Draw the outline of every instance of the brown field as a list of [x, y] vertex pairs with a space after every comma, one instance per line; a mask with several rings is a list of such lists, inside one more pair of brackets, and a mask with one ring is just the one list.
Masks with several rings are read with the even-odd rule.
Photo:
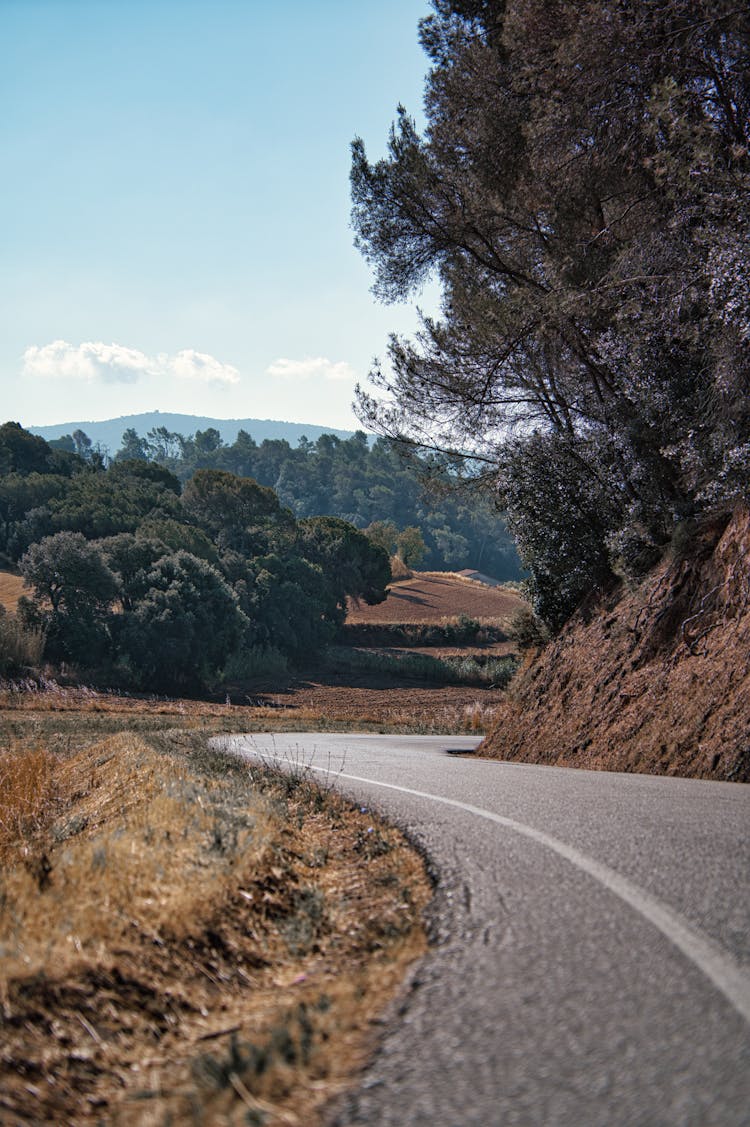
[[104, 734], [127, 727], [132, 731], [159, 728], [210, 726], [219, 731], [384, 731], [414, 733], [486, 732], [505, 696], [504, 690], [471, 686], [399, 685], [389, 678], [326, 675], [324, 680], [320, 674], [294, 680], [285, 689], [232, 694], [233, 704], [175, 699], [141, 699], [48, 681], [37, 688], [30, 683], [0, 685], [0, 746], [18, 731], [25, 731], [30, 725], [44, 731], [74, 732], [77, 725]]
[[4, 606], [7, 611], [15, 611], [18, 600], [23, 592], [23, 578], [6, 571], [0, 571], [0, 605]]
[[481, 620], [501, 624], [508, 621], [515, 611], [525, 604], [518, 591], [505, 587], [492, 588], [478, 582], [450, 573], [415, 572], [412, 578], [396, 582], [391, 585], [387, 599], [382, 603], [371, 607], [363, 603], [350, 604], [347, 623], [439, 623], [462, 614]]

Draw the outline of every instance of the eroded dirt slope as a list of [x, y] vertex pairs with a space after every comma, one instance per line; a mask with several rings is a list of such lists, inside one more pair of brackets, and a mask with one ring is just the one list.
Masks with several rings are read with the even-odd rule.
[[750, 513], [744, 509], [697, 535], [688, 555], [664, 560], [637, 590], [620, 589], [578, 612], [557, 638], [526, 664], [498, 713], [479, 754], [503, 759], [591, 768], [679, 775], [750, 782]]

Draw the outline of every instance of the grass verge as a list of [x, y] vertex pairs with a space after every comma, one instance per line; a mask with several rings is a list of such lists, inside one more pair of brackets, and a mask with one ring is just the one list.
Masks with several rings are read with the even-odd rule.
[[375, 1020], [426, 943], [420, 918], [431, 892], [421, 861], [396, 830], [309, 779], [303, 770], [287, 776], [264, 764], [251, 767], [207, 749], [208, 730], [169, 729], [119, 716], [120, 731], [104, 735], [85, 713], [55, 718], [44, 733], [37, 713], [2, 733], [0, 777], [13, 783], [0, 788], [0, 1007], [0, 1121], [138, 1124], [314, 1124], [320, 1108], [344, 1087], [367, 1056]]

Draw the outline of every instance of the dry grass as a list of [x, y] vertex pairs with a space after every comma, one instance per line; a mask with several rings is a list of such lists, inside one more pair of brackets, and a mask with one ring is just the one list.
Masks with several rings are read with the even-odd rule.
[[56, 771], [58, 764], [57, 758], [44, 748], [32, 746], [21, 751], [0, 753], [0, 861], [7, 864], [18, 851], [23, 849], [28, 838], [38, 833], [53, 817], [58, 798], [58, 789]]
[[388, 679], [380, 683], [370, 674], [359, 681], [350, 676], [339, 678], [330, 675], [325, 683], [313, 678], [297, 680], [284, 691], [258, 693], [249, 704], [224, 704], [177, 699], [145, 700], [79, 687], [63, 687], [52, 681], [0, 682], [0, 748], [18, 735], [30, 733], [48, 740], [51, 747], [65, 751], [84, 734], [95, 736], [121, 730], [125, 722], [131, 731], [151, 731], [157, 728], [203, 728], [206, 724], [225, 732], [282, 731], [364, 731], [449, 734], [487, 729], [477, 727], [477, 716], [487, 725], [505, 698], [505, 690], [457, 686], [401, 686]]
[[0, 571], [0, 604], [4, 606], [7, 610], [11, 612], [15, 611], [18, 601], [23, 591], [23, 581], [22, 577], [7, 571]]
[[[0, 1122], [162, 1124], [315, 1123], [317, 1109], [348, 1082], [369, 1049], [373, 1021], [426, 944], [420, 916], [430, 894], [421, 861], [395, 830], [308, 780], [303, 771], [289, 777], [262, 766], [250, 772], [237, 761], [206, 752], [206, 732], [123, 731], [98, 739], [85, 735], [91, 716], [64, 714], [54, 751], [39, 749], [39, 718], [27, 714], [25, 736], [17, 733], [2, 762], [18, 781], [5, 805], [17, 815], [0, 881], [0, 1005]], [[24, 781], [35, 798], [23, 805]]]
[[390, 561], [392, 582], [400, 582], [404, 580], [413, 578], [413, 571], [397, 556], [391, 556]]

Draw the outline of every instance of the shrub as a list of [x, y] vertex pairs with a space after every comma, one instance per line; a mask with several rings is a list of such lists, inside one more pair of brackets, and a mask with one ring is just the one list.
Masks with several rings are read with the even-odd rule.
[[530, 607], [522, 607], [514, 612], [509, 625], [509, 635], [516, 643], [521, 651], [545, 645], [550, 639], [550, 630], [540, 617], [533, 612]]

